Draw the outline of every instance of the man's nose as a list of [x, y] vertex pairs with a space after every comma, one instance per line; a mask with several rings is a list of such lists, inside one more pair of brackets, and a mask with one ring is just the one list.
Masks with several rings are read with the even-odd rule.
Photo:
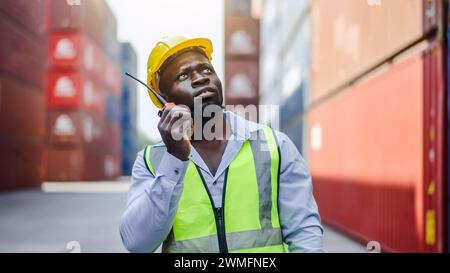
[[210, 80], [209, 77], [207, 77], [198, 73], [195, 73], [195, 74], [192, 81], [192, 87], [194, 88], [205, 85], [209, 84]]

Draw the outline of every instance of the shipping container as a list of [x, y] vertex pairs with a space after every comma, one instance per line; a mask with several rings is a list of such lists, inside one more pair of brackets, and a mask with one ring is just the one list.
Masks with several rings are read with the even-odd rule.
[[[46, 99], [48, 108], [47, 119], [47, 150], [43, 155], [46, 166], [46, 176], [53, 181], [76, 181], [109, 180], [117, 178], [120, 173], [120, 133], [119, 129], [120, 114], [121, 78], [119, 64], [121, 50], [117, 37], [117, 20], [105, 0], [92, 1], [81, 0], [79, 5], [75, 2], [68, 3], [64, 0], [46, 0], [46, 6], [48, 39], [49, 67], [47, 72]], [[65, 160], [70, 164], [62, 164]]]
[[225, 97], [228, 104], [228, 100], [234, 100], [238, 99], [251, 100], [258, 99], [259, 91], [259, 66], [257, 61], [249, 60], [227, 60], [225, 64], [225, 80], [226, 78], [225, 84], [226, 88], [225, 93]]
[[[274, 46], [275, 45], [280, 45], [283, 32], [281, 21], [283, 16], [282, 12], [282, 7], [283, 1], [277, 0], [265, 0], [263, 8], [262, 15], [260, 19], [260, 47], [263, 52], [261, 52], [261, 56], [268, 50], [275, 50], [280, 51], [280, 47]], [[299, 2], [304, 2], [302, 1], [296, 1]], [[295, 20], [294, 18], [291, 19]]]
[[225, 7], [225, 14], [228, 15], [242, 15], [249, 16], [251, 15], [252, 1], [250, 0], [226, 0], [224, 1]]
[[120, 153], [119, 149], [120, 135], [119, 130], [117, 125], [113, 126], [105, 124], [102, 130], [106, 133], [102, 138], [91, 142], [84, 142], [79, 145], [58, 145], [54, 144], [48, 146], [47, 167], [48, 179], [51, 181], [84, 181], [115, 180], [120, 174]]
[[44, 0], [13, 0], [15, 1], [7, 0], [2, 0], [0, 3], [0, 12], [1, 16], [6, 18], [17, 23], [28, 32], [36, 39], [42, 41], [45, 39], [44, 12]]
[[225, 19], [225, 52], [228, 58], [258, 58], [260, 49], [259, 46], [259, 20], [246, 16], [227, 16]]
[[133, 166], [136, 159], [137, 153], [138, 142], [136, 130], [125, 130], [127, 131], [122, 130], [121, 140], [121, 174], [123, 175], [130, 176], [132, 171]]
[[120, 96], [121, 94], [122, 84], [122, 80], [120, 68], [118, 65], [111, 60], [106, 59], [105, 62], [103, 69], [103, 78], [106, 85], [108, 89], [112, 91], [115, 96]]
[[44, 95], [41, 91], [30, 87], [12, 78], [6, 76], [0, 75], [0, 134], [4, 134], [39, 138], [43, 138], [45, 133], [45, 121], [44, 114], [45, 110]]
[[112, 157], [108, 151], [97, 151], [79, 146], [73, 147], [52, 147], [48, 148], [48, 177], [49, 181], [64, 181], [68, 182], [73, 181], [95, 181], [115, 179], [118, 177], [117, 170], [117, 161]]
[[120, 97], [118, 97], [110, 91], [107, 91], [106, 97], [105, 100], [105, 115], [106, 121], [117, 124], [119, 124], [120, 120], [121, 113], [120, 104]]
[[76, 147], [72, 148], [47, 148], [48, 157], [48, 161], [47, 165], [48, 169], [48, 181], [81, 181], [85, 179], [85, 154], [84, 150], [80, 147]]
[[332, 94], [379, 65], [406, 48], [416, 43], [435, 30], [441, 22], [440, 17], [442, 1], [426, 1], [420, 0], [398, 1], [384, 1], [378, 6], [376, 1], [344, 0], [337, 1], [317, 0], [312, 2], [312, 91], [311, 98], [313, 102], [323, 99]]
[[106, 131], [108, 136], [105, 142], [106, 146], [106, 151], [104, 157], [104, 164], [105, 176], [111, 179], [117, 178], [121, 172], [121, 133], [120, 124], [110, 123], [112, 122], [106, 122]]
[[98, 79], [91, 79], [88, 73], [85, 73], [77, 71], [58, 71], [60, 72], [54, 71], [49, 71], [47, 75], [46, 102], [48, 107], [52, 109], [82, 109], [97, 113], [103, 113], [105, 106], [105, 97], [106, 89]]
[[106, 4], [105, 15], [105, 20], [104, 24], [105, 28], [104, 35], [104, 42], [106, 54], [114, 63], [119, 63], [120, 61], [121, 47], [120, 43], [117, 38], [117, 20], [115, 16], [110, 7]]
[[48, 33], [61, 32], [59, 31], [70, 32], [74, 32], [87, 33], [92, 40], [94, 40], [97, 45], [104, 49], [107, 47], [105, 36], [105, 30], [107, 29], [105, 26], [106, 18], [105, 20], [107, 4], [105, 0], [97, 0], [93, 1], [89, 0], [81, 0], [79, 5], [76, 4], [77, 1], [58, 0], [46, 0], [46, 29]]
[[0, 31], [2, 38], [0, 45], [0, 72], [4, 73], [38, 89], [42, 91], [43, 87], [44, 71], [46, 63], [46, 44], [30, 35], [22, 26], [10, 20], [9, 17], [4, 16], [0, 16]]
[[[309, 166], [313, 179], [315, 196], [317, 200], [321, 215], [325, 223], [344, 231], [365, 242], [378, 241], [384, 251], [413, 252], [444, 252], [444, 223], [448, 215], [443, 209], [444, 187], [443, 183], [444, 163], [443, 147], [444, 139], [444, 114], [443, 50], [441, 44], [423, 42], [396, 58], [392, 64], [387, 64], [336, 95], [332, 98], [315, 107], [308, 113], [309, 131]], [[413, 21], [407, 19], [408, 25]]]
[[106, 59], [101, 49], [94, 45], [89, 38], [81, 33], [73, 32], [61, 32], [57, 33], [53, 33], [49, 35], [49, 67], [53, 70], [68, 70], [72, 71], [75, 70], [84, 71], [100, 79], [104, 82], [105, 74]]
[[137, 55], [131, 44], [127, 43], [121, 43], [121, 57], [122, 85], [122, 93], [120, 102], [121, 118], [121, 173], [128, 176], [131, 175], [132, 168], [136, 157], [138, 144], [137, 137], [137, 85], [135, 81], [125, 76], [125, 72], [129, 72], [133, 74], [137, 74]]
[[95, 115], [82, 110], [48, 110], [47, 115], [47, 142], [49, 146], [85, 146], [96, 150], [100, 149], [96, 145], [105, 141], [108, 137], [108, 132], [105, 131], [105, 123], [102, 115], [97, 114]]
[[38, 187], [41, 185], [43, 172], [41, 155], [44, 146], [42, 137], [20, 135], [16, 135], [0, 133], [0, 163], [2, 174], [2, 178], [0, 181], [0, 190], [9, 190], [27, 187]]
[[280, 30], [281, 34], [281, 38], [278, 42], [283, 46], [289, 45], [291, 43], [291, 39], [298, 35], [298, 31], [299, 25], [303, 24], [305, 20], [310, 14], [310, 0], [304, 0], [300, 1], [296, 0], [274, 0], [279, 2], [280, 10], [280, 14], [279, 19], [282, 26]]
[[132, 130], [136, 131], [137, 125], [137, 102], [136, 98], [137, 94], [136, 90], [131, 90], [128, 85], [124, 85], [120, 103], [121, 103], [120, 108], [121, 123], [122, 131], [127, 130]]

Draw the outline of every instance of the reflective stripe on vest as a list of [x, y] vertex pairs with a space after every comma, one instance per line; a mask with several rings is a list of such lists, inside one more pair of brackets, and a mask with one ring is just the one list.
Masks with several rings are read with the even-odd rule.
[[[171, 232], [163, 243], [163, 252], [285, 252], [282, 237], [278, 212], [278, 187], [280, 160], [280, 155], [278, 145], [272, 129], [265, 127], [253, 133], [251, 139], [244, 142], [240, 150], [225, 172], [223, 191], [222, 206], [215, 205], [208, 190], [200, 171], [194, 163], [190, 160], [184, 179], [184, 186]], [[152, 147], [148, 146], [144, 153], [145, 161], [148, 169], [155, 176], [163, 155], [167, 149], [163, 146]], [[218, 210], [214, 208], [222, 207]]]

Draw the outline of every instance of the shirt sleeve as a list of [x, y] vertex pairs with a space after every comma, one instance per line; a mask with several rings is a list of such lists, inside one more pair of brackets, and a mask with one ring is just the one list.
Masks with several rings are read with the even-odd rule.
[[313, 188], [311, 176], [304, 160], [296, 147], [290, 139], [284, 133], [276, 132], [281, 154], [279, 192], [279, 207], [281, 227], [284, 241], [289, 246], [289, 252], [323, 252], [323, 229], [317, 205], [313, 195]]
[[183, 188], [183, 180], [189, 161], [182, 161], [167, 152], [163, 155], [161, 162], [154, 177], [147, 168], [144, 159], [144, 151], [139, 152], [133, 167], [130, 189], [128, 195], [127, 207], [121, 218], [120, 233], [124, 246], [131, 252], [153, 252], [158, 248], [168, 235], [171, 229]]

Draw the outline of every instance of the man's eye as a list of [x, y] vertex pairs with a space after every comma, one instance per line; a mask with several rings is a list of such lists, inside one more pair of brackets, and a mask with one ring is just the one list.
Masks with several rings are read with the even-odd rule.
[[187, 79], [187, 74], [185, 73], [183, 73], [178, 76], [178, 80], [183, 80]]
[[207, 67], [203, 68], [203, 73], [211, 73], [211, 69]]

